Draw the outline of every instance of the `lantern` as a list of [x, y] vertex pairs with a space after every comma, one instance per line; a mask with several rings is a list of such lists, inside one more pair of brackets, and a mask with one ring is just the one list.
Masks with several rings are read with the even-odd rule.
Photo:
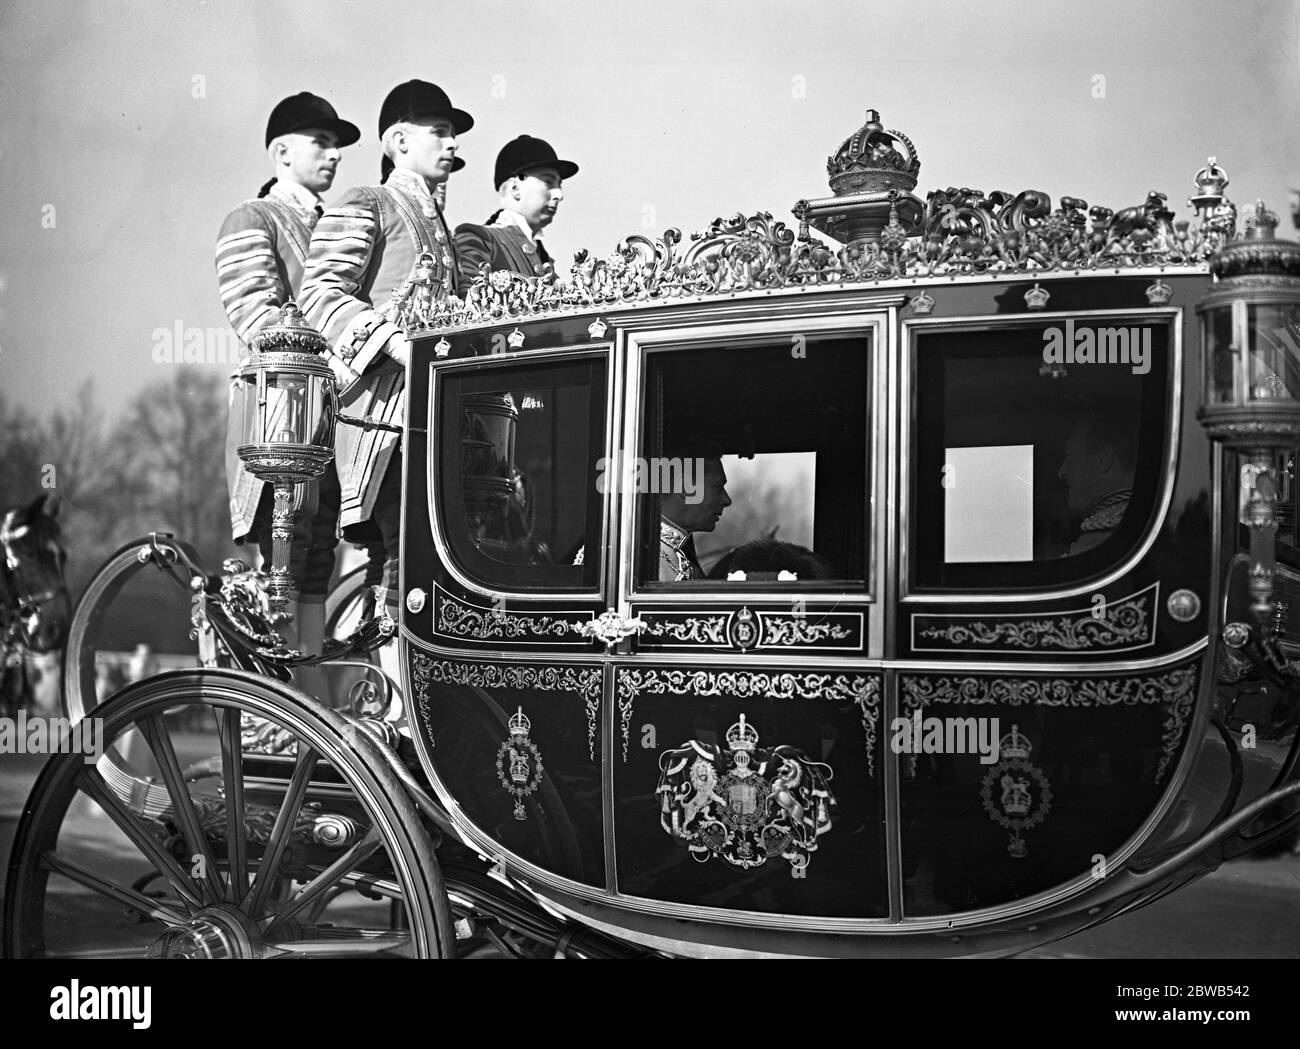
[[1282, 460], [1300, 443], [1300, 244], [1275, 238], [1277, 218], [1259, 202], [1250, 229], [1217, 252], [1209, 262], [1214, 284], [1198, 305], [1204, 361], [1202, 398], [1198, 416], [1211, 438], [1239, 455], [1242, 492], [1241, 522], [1249, 528], [1251, 611], [1261, 628], [1268, 628], [1273, 615], [1274, 559]]
[[334, 455], [333, 440], [336, 409], [336, 391], [333, 373], [320, 355], [328, 347], [325, 339], [306, 323], [296, 304], [288, 301], [281, 309], [279, 322], [254, 336], [252, 357], [241, 369], [243, 404], [243, 434], [237, 454], [251, 474], [273, 485], [272, 560], [267, 590], [270, 606], [278, 623], [292, 618], [288, 609], [290, 589], [289, 564], [294, 518], [293, 487], [323, 475]]

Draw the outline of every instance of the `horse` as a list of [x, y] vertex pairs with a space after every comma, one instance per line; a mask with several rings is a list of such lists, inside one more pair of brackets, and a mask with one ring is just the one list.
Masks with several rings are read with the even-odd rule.
[[[0, 714], [11, 715], [37, 698], [41, 707], [55, 713], [58, 705], [58, 660], [70, 628], [72, 604], [64, 572], [67, 556], [61, 542], [57, 497], [43, 494], [28, 505], [8, 511], [0, 521], [0, 545], [3, 549], [0, 577]], [[34, 676], [32, 668], [43, 663], [54, 671]], [[53, 677], [53, 702], [48, 680]]]

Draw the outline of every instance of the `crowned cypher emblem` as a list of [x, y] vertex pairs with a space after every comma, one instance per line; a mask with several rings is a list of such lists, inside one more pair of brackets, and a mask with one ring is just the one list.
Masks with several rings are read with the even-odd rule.
[[1052, 791], [1044, 774], [1028, 760], [1032, 747], [1027, 737], [1019, 733], [1018, 726], [1013, 725], [1012, 730], [1000, 740], [1000, 761], [987, 772], [982, 783], [981, 796], [985, 810], [993, 821], [1012, 833], [1007, 849], [1011, 856], [1018, 859], [1028, 856], [1028, 849], [1021, 835], [1022, 831], [1041, 823], [1050, 810]]
[[542, 780], [544, 767], [538, 748], [529, 738], [531, 723], [520, 707], [508, 721], [509, 738], [501, 744], [497, 752], [496, 765], [499, 780], [504, 788], [515, 798], [513, 814], [516, 820], [524, 820], [528, 817], [523, 802], [524, 798], [534, 793]]
[[819, 837], [831, 828], [831, 811], [836, 803], [827, 786], [834, 773], [827, 764], [810, 761], [795, 747], [758, 748], [759, 735], [742, 714], [726, 733], [727, 751], [693, 740], [683, 747], [665, 752], [660, 760], [661, 827], [672, 836], [685, 842], [694, 859], [704, 863], [716, 855], [735, 866], [751, 869], [778, 855], [790, 862], [792, 877], [803, 878]]

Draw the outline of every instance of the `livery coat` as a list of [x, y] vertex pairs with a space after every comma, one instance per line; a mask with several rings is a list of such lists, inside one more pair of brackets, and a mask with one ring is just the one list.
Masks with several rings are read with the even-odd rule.
[[[317, 212], [308, 204], [312, 196], [307, 190], [275, 182], [266, 197], [243, 202], [228, 214], [217, 237], [216, 259], [219, 293], [229, 321], [241, 343], [243, 361], [251, 351], [252, 339], [261, 330], [279, 322], [279, 307], [295, 296], [300, 285]], [[237, 372], [231, 376], [230, 409], [225, 454], [233, 538], [239, 540], [249, 533], [265, 484], [245, 470], [235, 451], [241, 442], [244, 418], [241, 386]], [[299, 486], [295, 501], [302, 502], [304, 486]]]
[[[353, 188], [322, 216], [311, 238], [300, 301], [306, 319], [329, 341], [331, 366], [340, 384], [340, 410], [346, 414], [401, 426], [405, 412], [405, 372], [386, 351], [404, 330], [391, 320], [393, 298], [411, 275], [420, 254], [429, 253], [434, 261], [432, 279], [450, 294], [456, 269], [453, 243], [439, 207], [422, 177], [400, 168], [393, 171], [383, 186]], [[342, 491], [340, 528], [370, 519], [384, 474], [401, 437], [385, 430], [364, 430], [341, 422], [336, 428], [335, 461]]]
[[529, 238], [520, 227], [506, 221], [490, 225], [462, 224], [455, 230], [455, 243], [457, 258], [457, 294], [463, 298], [486, 264], [489, 271], [508, 270], [530, 276], [541, 276], [550, 258], [541, 244]]

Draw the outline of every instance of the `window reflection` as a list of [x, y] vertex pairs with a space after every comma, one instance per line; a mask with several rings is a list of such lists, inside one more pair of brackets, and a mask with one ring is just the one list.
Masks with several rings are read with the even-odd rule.
[[595, 479], [596, 460], [604, 441], [604, 363], [588, 360], [569, 363], [506, 368], [447, 375], [440, 401], [443, 454], [437, 490], [444, 531], [463, 568], [485, 584], [504, 589], [589, 587], [595, 584], [595, 566], [585, 566], [580, 555], [587, 535], [599, 535], [600, 501]]

